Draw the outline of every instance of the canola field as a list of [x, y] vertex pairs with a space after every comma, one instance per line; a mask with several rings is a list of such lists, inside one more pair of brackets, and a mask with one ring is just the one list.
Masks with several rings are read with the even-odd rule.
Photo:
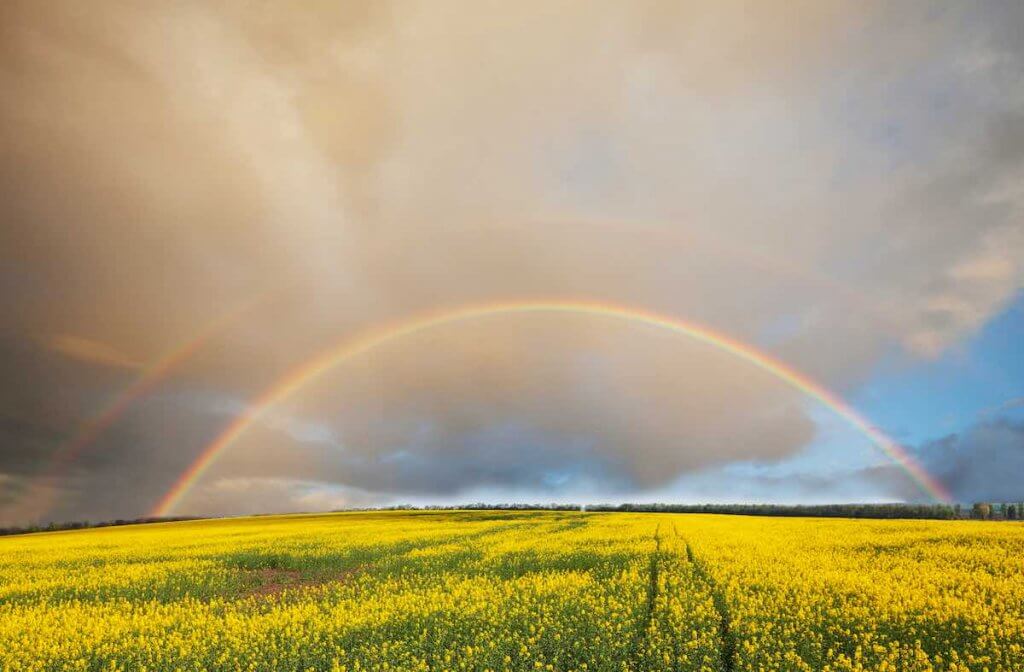
[[847, 671], [851, 670], [1019, 672], [1024, 669], [1024, 524], [960, 521], [877, 521], [654, 514], [551, 512], [375, 512], [261, 517], [86, 530], [0, 539], [0, 670], [126, 670], [137, 671], [316, 670], [633, 671]]

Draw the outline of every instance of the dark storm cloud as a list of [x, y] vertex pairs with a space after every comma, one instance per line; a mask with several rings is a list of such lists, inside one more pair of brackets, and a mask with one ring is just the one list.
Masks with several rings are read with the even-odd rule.
[[[983, 501], [1003, 502], [1024, 500], [1024, 484], [1020, 477], [1024, 470], [1024, 423], [1018, 419], [987, 414], [965, 430], [926, 442], [908, 450], [917, 462], [949, 491], [954, 501], [967, 503]], [[901, 469], [891, 464], [884, 464], [841, 474], [805, 474], [794, 477], [796, 484], [811, 497], [825, 497], [844, 483], [872, 483], [875, 499], [905, 501], [927, 501], [919, 487]], [[768, 479], [781, 483], [787, 479]], [[763, 484], [766, 479], [759, 476], [759, 481]]]
[[[513, 297], [581, 296], [641, 306], [702, 322], [754, 343], [783, 322], [775, 353], [841, 392], [855, 388], [885, 353], [902, 346], [909, 357], [936, 356], [982, 326], [1022, 286], [1022, 74], [1021, 5], [785, 3], [785, 7], [739, 3], [567, 2], [489, 7], [427, 2], [306, 3], [186, 2], [163, 5], [105, 2], [10, 2], [0, 7], [0, 408], [10, 420], [0, 454], [0, 473], [23, 480], [133, 378], [127, 364], [152, 364], [260, 293], [290, 289], [223, 331], [87, 450], [65, 482], [60, 514], [90, 517], [135, 513], [168, 486], [228, 419], [215, 406], [175, 401], [169, 390], [194, 399], [248, 399], [311, 354], [374, 323], [436, 306]], [[279, 412], [327, 425], [342, 449], [293, 458], [313, 449], [279, 431], [255, 429], [215, 469], [194, 502], [202, 512], [272, 509], [256, 483], [284, 498], [330, 497], [330, 483], [361, 499], [382, 492], [454, 493], [489, 485], [512, 488], [569, 480], [640, 489], [662, 486], [684, 473], [741, 459], [773, 460], [797, 453], [815, 434], [798, 395], [746, 365], [684, 341], [594, 321], [533, 318], [424, 335], [355, 364]]]
[[927, 467], [943, 482], [957, 500], [966, 502], [987, 501], [1019, 501], [1024, 499], [1024, 484], [1021, 477], [1024, 472], [1024, 422], [1007, 418], [997, 418], [980, 422], [961, 433], [951, 435], [926, 443], [917, 451]]
[[50, 454], [54, 445], [62, 439], [63, 435], [52, 427], [20, 418], [0, 417], [0, 445], [9, 447], [0, 456], [0, 472], [9, 475], [16, 474], [21, 476], [34, 474], [43, 460]]

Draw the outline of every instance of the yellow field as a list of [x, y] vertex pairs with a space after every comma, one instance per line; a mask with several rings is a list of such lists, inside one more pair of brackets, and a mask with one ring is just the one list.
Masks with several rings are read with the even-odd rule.
[[957, 670], [1024, 671], [1024, 526], [1008, 523], [867, 521], [652, 514], [457, 512], [404, 512], [265, 517], [101, 529], [0, 539], [0, 669], [7, 670], [738, 670]]

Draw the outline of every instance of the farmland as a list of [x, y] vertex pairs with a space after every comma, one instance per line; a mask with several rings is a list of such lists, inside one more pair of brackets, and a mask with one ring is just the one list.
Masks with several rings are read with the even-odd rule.
[[0, 669], [7, 670], [508, 670], [672, 670], [733, 671], [804, 670], [1015, 671], [1024, 669], [1024, 525], [967, 521], [867, 521], [672, 514], [476, 511], [472, 512], [385, 512], [259, 517], [98, 529], [0, 539]]

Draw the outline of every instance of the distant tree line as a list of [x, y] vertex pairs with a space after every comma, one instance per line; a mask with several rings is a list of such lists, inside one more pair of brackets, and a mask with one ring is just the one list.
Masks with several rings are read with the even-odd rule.
[[382, 507], [348, 508], [335, 510], [339, 512], [378, 511], [486, 511], [492, 510], [497, 511], [579, 511], [583, 509], [591, 510], [591, 506], [572, 503], [489, 503], [477, 502], [446, 505], [434, 504], [421, 505], [399, 504]]
[[884, 519], [929, 519], [950, 520], [959, 518], [962, 512], [957, 505], [931, 504], [834, 504], [812, 505], [742, 504], [713, 504], [685, 505], [652, 503], [654, 504], [630, 504], [586, 507], [590, 510], [605, 511], [692, 513], [785, 517], [818, 517]]
[[1024, 503], [975, 503], [968, 508], [958, 504], [918, 504], [896, 503], [860, 504], [786, 505], [772, 504], [677, 504], [655, 503], [595, 504], [498, 504], [474, 503], [460, 505], [415, 507], [408, 505], [386, 507], [390, 510], [510, 510], [514, 511], [547, 510], [558, 511], [581, 510], [607, 512], [693, 513], [786, 517], [816, 517], [890, 519], [926, 519], [947, 520], [968, 519], [991, 520], [1024, 520]]
[[177, 516], [179, 517], [146, 517], [131, 519], [120, 519], [94, 522], [86, 521], [58, 522], [51, 522], [45, 525], [35, 525], [0, 527], [0, 536], [84, 529], [152, 523], [197, 520], [197, 517]]
[[969, 515], [970, 518], [988, 520], [1024, 520], [1024, 502], [1008, 503], [985, 503], [979, 502], [972, 505]]
[[[377, 511], [400, 510], [437, 511], [472, 510], [528, 511], [564, 511], [686, 513], [785, 517], [817, 517], [883, 519], [921, 519], [954, 520], [962, 519], [1024, 521], [1024, 502], [977, 502], [968, 507], [957, 504], [907, 504], [903, 503], [857, 504], [789, 505], [765, 504], [677, 504], [655, 503], [593, 504], [541, 503], [488, 503], [478, 502], [469, 504], [416, 506], [404, 504], [385, 507], [348, 509], [342, 511]], [[199, 520], [200, 517], [179, 516], [175, 517], [146, 517], [131, 519], [120, 519], [96, 522], [78, 521], [40, 525], [0, 527], [0, 536], [164, 522]]]
[[896, 503], [864, 504], [783, 505], [763, 504], [719, 504], [685, 505], [652, 503], [654, 504], [632, 504], [587, 506], [588, 511], [616, 511], [698, 513], [787, 517], [821, 517], [887, 519], [932, 519], [945, 520], [968, 519], [991, 520], [1021, 520], [1024, 503], [975, 503], [968, 508], [958, 504], [918, 504]]

